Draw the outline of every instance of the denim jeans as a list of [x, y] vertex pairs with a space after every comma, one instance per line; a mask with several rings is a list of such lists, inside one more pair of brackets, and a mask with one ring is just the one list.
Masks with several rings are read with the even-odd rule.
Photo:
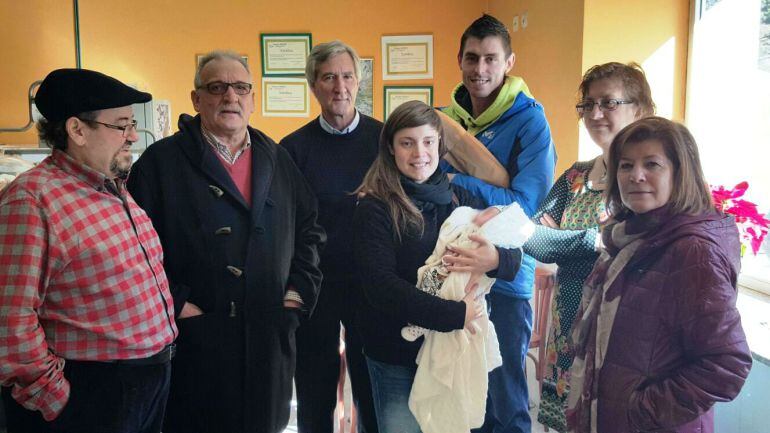
[[500, 350], [503, 360], [503, 365], [490, 372], [486, 414], [484, 425], [472, 432], [476, 433], [529, 433], [531, 429], [531, 421], [528, 410], [528, 389], [524, 367], [532, 329], [532, 310], [528, 300], [515, 298], [493, 292], [487, 296], [490, 310], [490, 319], [493, 323], [498, 336]]
[[408, 367], [379, 362], [367, 357], [367, 363], [370, 375], [374, 403], [379, 433], [421, 433], [420, 427], [408, 406], [409, 397], [416, 372], [416, 367]]

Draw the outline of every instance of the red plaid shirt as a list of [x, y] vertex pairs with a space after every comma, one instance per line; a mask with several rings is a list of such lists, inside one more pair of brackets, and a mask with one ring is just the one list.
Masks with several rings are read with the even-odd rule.
[[64, 359], [101, 361], [150, 357], [173, 341], [177, 332], [173, 317], [173, 304], [162, 262], [161, 244], [149, 218], [126, 192], [120, 180], [116, 183], [130, 210], [130, 218], [122, 200], [107, 190], [108, 179], [103, 175], [77, 162], [61, 151], [54, 151], [53, 155], [20, 176], [0, 193], [0, 383], [13, 386], [12, 393], [15, 399], [26, 408], [41, 411], [45, 419], [54, 419], [69, 399], [69, 383], [63, 376]]

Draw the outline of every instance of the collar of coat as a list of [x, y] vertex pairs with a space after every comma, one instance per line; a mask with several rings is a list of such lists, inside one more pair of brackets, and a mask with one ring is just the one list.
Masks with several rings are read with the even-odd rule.
[[498, 95], [493, 103], [477, 118], [473, 118], [472, 114], [459, 102], [469, 96], [468, 92], [463, 83], [458, 84], [452, 93], [451, 104], [443, 110], [445, 113], [466, 127], [467, 130], [470, 134], [475, 136], [490, 126], [508, 110], [513, 106], [517, 97], [521, 92], [530, 98], [533, 98], [531, 93], [523, 79], [516, 76], [507, 76]]
[[255, 221], [259, 218], [267, 200], [275, 169], [277, 158], [277, 145], [268, 137], [259, 130], [248, 127], [248, 131], [252, 145], [252, 196], [250, 208], [212, 147], [206, 143], [201, 133], [201, 122], [200, 115], [193, 117], [183, 113], [179, 119], [177, 136], [180, 147], [192, 164], [202, 171], [204, 175], [208, 177], [212, 185], [223, 190], [240, 204], [244, 210], [250, 211]]

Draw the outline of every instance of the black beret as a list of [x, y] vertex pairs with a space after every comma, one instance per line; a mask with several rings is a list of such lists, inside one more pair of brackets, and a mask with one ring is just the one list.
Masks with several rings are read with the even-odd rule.
[[128, 106], [137, 103], [145, 103], [152, 99], [151, 94], [136, 90], [113, 78], [99, 72], [83, 69], [58, 69], [49, 73], [40, 86], [35, 97], [36, 106], [42, 115], [49, 121], [54, 122], [64, 120], [84, 112]]

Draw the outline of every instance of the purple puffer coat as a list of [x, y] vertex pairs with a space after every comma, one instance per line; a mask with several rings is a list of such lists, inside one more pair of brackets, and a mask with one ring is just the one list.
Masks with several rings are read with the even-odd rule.
[[594, 389], [598, 399], [598, 432], [713, 432], [713, 406], [715, 402], [730, 401], [738, 395], [751, 368], [752, 360], [736, 306], [736, 283], [740, 265], [738, 232], [733, 219], [717, 212], [695, 216], [681, 215], [666, 217], [640, 248], [611, 287], [609, 292], [619, 289], [622, 294], [602, 369], [598, 374], [598, 387]]

